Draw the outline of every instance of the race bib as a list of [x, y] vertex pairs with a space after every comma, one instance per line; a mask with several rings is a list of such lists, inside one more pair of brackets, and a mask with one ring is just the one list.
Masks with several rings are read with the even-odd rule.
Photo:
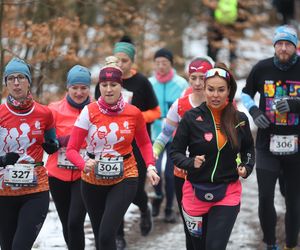
[[131, 91], [129, 91], [123, 88], [121, 92], [122, 94], [122, 98], [123, 96], [124, 101], [130, 104], [131, 104], [133, 96], [133, 92]]
[[99, 159], [98, 163], [95, 168], [95, 174], [97, 178], [104, 179], [114, 179], [122, 177], [124, 172], [123, 159], [123, 157], [113, 157], [109, 158], [105, 157]]
[[34, 166], [36, 165], [32, 164], [16, 164], [14, 165], [10, 165], [6, 167], [4, 177], [4, 182], [6, 186], [17, 187], [32, 187], [37, 185], [37, 179]]
[[298, 136], [296, 135], [271, 135], [270, 140], [270, 152], [271, 152], [276, 155], [283, 155], [294, 154], [298, 152]]
[[184, 215], [184, 220], [190, 234], [194, 237], [198, 237], [198, 238], [202, 236], [202, 223], [203, 217], [201, 216], [196, 216], [198, 217], [188, 215], [184, 210], [182, 207], [183, 217]]
[[[66, 157], [66, 149], [65, 147], [58, 149], [58, 167], [61, 168], [75, 170], [79, 169], [71, 163]], [[79, 153], [83, 158], [85, 155], [86, 151], [85, 149], [81, 149]]]

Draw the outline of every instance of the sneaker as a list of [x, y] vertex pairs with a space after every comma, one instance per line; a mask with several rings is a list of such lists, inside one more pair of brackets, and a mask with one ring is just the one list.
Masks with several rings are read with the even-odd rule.
[[126, 242], [123, 236], [117, 236], [116, 239], [116, 249], [119, 250], [124, 250], [126, 247]]
[[157, 197], [153, 199], [152, 204], [152, 215], [153, 217], [157, 217], [159, 215], [161, 203], [162, 203], [163, 197]]
[[296, 250], [296, 247], [290, 248], [286, 246], [285, 245], [284, 250]]
[[175, 223], [176, 221], [176, 216], [173, 210], [171, 209], [166, 209], [165, 211], [165, 215], [164, 222], [169, 223]]
[[267, 245], [267, 246], [266, 250], [280, 250], [280, 249], [277, 244], [273, 244], [275, 245]]
[[142, 211], [141, 215], [140, 228], [142, 236], [145, 236], [149, 234], [152, 229], [153, 222], [152, 219], [152, 208], [151, 204], [148, 204], [147, 207], [147, 211], [143, 213]]

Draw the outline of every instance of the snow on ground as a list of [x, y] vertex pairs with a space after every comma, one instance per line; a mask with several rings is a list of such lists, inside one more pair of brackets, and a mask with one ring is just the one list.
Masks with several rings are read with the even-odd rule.
[[[144, 237], [140, 236], [139, 227], [139, 214], [137, 206], [131, 205], [125, 216], [126, 226], [125, 230], [128, 246], [127, 250], [147, 249], [151, 250], [162, 249], [170, 250], [185, 249], [183, 228], [178, 214], [178, 218], [179, 223], [173, 224], [164, 224], [162, 216], [154, 219], [155, 225], [153, 230], [148, 237]], [[260, 230], [257, 211], [258, 211], [258, 198], [255, 172], [246, 180], [242, 180], [243, 186], [243, 193], [241, 209], [232, 233], [227, 249], [234, 250], [242, 249], [249, 250], [260, 249], [262, 235]], [[240, 103], [240, 94], [245, 82], [245, 78], [251, 68], [258, 60], [272, 56], [274, 52], [271, 43], [274, 28], [262, 28], [255, 31], [250, 29], [245, 31], [245, 38], [239, 41], [237, 53], [239, 57], [236, 71], [236, 75], [244, 77], [238, 83], [238, 88], [236, 96], [239, 110], [247, 112]], [[49, 212], [43, 227], [36, 241], [33, 249], [39, 249], [46, 250], [55, 249], [60, 250], [67, 249], [63, 239], [61, 225], [53, 203], [51, 202]], [[185, 53], [189, 59], [195, 56], [200, 56], [206, 53], [206, 39], [195, 39], [191, 36], [188, 41], [185, 41]], [[86, 250], [94, 249], [94, 243], [93, 236], [89, 221], [87, 216], [85, 225], [86, 239]], [[280, 196], [277, 187], [276, 196], [276, 206], [278, 215], [284, 214], [284, 203], [282, 197]], [[226, 61], [229, 53], [225, 50], [221, 50], [219, 60]], [[251, 129], [256, 129], [250, 117]], [[200, 27], [200, 33], [203, 32], [203, 27]]]

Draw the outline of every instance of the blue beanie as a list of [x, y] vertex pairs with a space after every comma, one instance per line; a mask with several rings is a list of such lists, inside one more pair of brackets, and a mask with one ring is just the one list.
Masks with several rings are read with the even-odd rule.
[[273, 45], [274, 45], [279, 41], [288, 41], [292, 43], [296, 48], [298, 44], [298, 39], [296, 30], [291, 26], [287, 25], [283, 25], [276, 28], [273, 40]]
[[74, 65], [69, 71], [67, 75], [67, 87], [72, 86], [70, 85], [80, 84], [90, 86], [91, 84], [91, 74], [89, 70], [87, 68], [80, 65]]
[[15, 73], [20, 73], [26, 76], [30, 84], [32, 83], [32, 81], [30, 69], [28, 64], [24, 61], [18, 58], [14, 58], [10, 60], [6, 66], [4, 72], [4, 78], [6, 82], [7, 75], [8, 76]]

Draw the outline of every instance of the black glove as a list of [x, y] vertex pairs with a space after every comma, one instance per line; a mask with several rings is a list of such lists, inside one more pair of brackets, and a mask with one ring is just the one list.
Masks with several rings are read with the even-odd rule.
[[299, 98], [295, 98], [293, 99], [283, 99], [277, 102], [276, 105], [276, 109], [277, 109], [279, 113], [287, 113], [285, 112], [299, 113], [300, 111], [300, 100]]
[[59, 147], [67, 147], [68, 142], [70, 138], [70, 135], [65, 135], [67, 136], [63, 136], [57, 137], [57, 139], [59, 143]]
[[52, 140], [47, 141], [43, 143], [42, 144], [43, 149], [47, 152], [45, 153], [51, 154], [55, 153], [59, 148], [59, 146], [57, 142], [51, 139]]
[[261, 111], [258, 107], [254, 106], [250, 108], [249, 112], [252, 117], [254, 122], [258, 128], [260, 128], [264, 129], [270, 126], [270, 121], [263, 111]]
[[20, 155], [16, 153], [12, 152], [10, 152], [5, 155], [0, 157], [0, 167], [4, 167], [4, 168], [8, 165], [12, 165], [16, 163], [20, 157]]

